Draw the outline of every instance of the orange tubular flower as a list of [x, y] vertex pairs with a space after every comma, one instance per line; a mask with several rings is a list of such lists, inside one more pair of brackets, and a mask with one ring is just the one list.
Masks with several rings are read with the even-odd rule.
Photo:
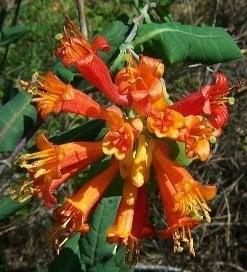
[[176, 204], [174, 199], [175, 199], [174, 195], [176, 194], [176, 190], [171, 182], [168, 178], [165, 173], [163, 173], [158, 169], [159, 165], [155, 158], [154, 167], [160, 192], [162, 202], [168, 228], [159, 232], [160, 237], [172, 237], [174, 242], [174, 252], [181, 252], [183, 249], [183, 244], [185, 244], [189, 249], [190, 254], [195, 255], [193, 245], [193, 241], [190, 230], [199, 224], [200, 222], [199, 220], [182, 214], [174, 211], [174, 208]]
[[166, 103], [163, 97], [163, 91], [164, 87], [161, 80], [162, 76], [164, 72], [164, 66], [160, 60], [155, 59], [144, 56], [140, 56], [139, 62], [133, 60], [130, 56], [129, 66], [119, 71], [115, 78], [115, 83], [119, 88], [120, 93], [131, 97], [132, 101], [132, 106], [141, 114], [145, 116], [150, 112], [155, 105], [160, 108], [166, 107]]
[[39, 76], [38, 80], [24, 87], [36, 97], [32, 99], [33, 102], [37, 102], [37, 108], [40, 113], [41, 117], [44, 119], [51, 113], [68, 112], [83, 115], [89, 117], [104, 119], [105, 112], [98, 103], [93, 100], [88, 96], [84, 94], [80, 91], [73, 88], [70, 84], [66, 85], [57, 77], [51, 72], [48, 72], [43, 78]]
[[102, 142], [75, 142], [59, 145], [55, 145], [51, 143], [45, 138], [44, 134], [39, 134], [36, 140], [36, 144], [40, 151], [35, 153], [22, 155], [19, 160], [21, 167], [28, 169], [30, 177], [33, 182], [33, 186], [32, 189], [33, 193], [42, 196], [47, 206], [52, 206], [56, 201], [52, 194], [56, 188], [79, 171], [83, 169], [103, 155], [102, 148]]
[[74, 65], [83, 76], [87, 80], [99, 90], [103, 92], [108, 98], [114, 102], [119, 105], [128, 105], [129, 103], [127, 97], [119, 94], [117, 86], [113, 84], [109, 70], [105, 63], [100, 59], [97, 53], [99, 49], [107, 53], [110, 49], [110, 46], [108, 42], [104, 37], [100, 36], [95, 38], [91, 46], [85, 38], [75, 27], [72, 21], [67, 18], [65, 28], [65, 32], [60, 45], [56, 52], [56, 56], [60, 58], [65, 66], [68, 67]]
[[149, 131], [153, 133], [158, 137], [161, 138], [166, 137], [174, 139], [178, 138], [179, 134], [179, 129], [183, 128], [184, 122], [184, 118], [180, 113], [170, 109], [167, 108], [162, 111], [156, 111], [150, 114], [150, 115], [147, 119], [147, 123]]
[[108, 229], [107, 235], [107, 239], [110, 243], [125, 244], [131, 253], [132, 257], [132, 263], [136, 263], [136, 258], [138, 255], [142, 237], [143, 238], [152, 236], [154, 232], [148, 221], [148, 204], [147, 195], [144, 187], [138, 188], [129, 182], [130, 181], [125, 180], [123, 195], [120, 203], [118, 209], [115, 221], [113, 225]]
[[111, 243], [116, 243], [118, 244], [122, 243], [126, 245], [128, 244], [128, 240], [131, 233], [134, 215], [134, 209], [136, 201], [137, 193], [138, 188], [130, 183], [129, 181], [125, 181], [124, 185], [123, 194], [121, 201], [119, 205], [117, 213], [114, 224], [108, 229], [107, 234], [107, 240]]
[[113, 155], [114, 154], [117, 159], [120, 160], [124, 159], [127, 153], [132, 150], [134, 142], [134, 128], [128, 123], [123, 119], [121, 110], [116, 111], [116, 109], [109, 109], [107, 112], [106, 117], [106, 121], [107, 119], [110, 129], [110, 130], [106, 135], [104, 138], [102, 146], [103, 150], [104, 153], [108, 155]]
[[[106, 241], [116, 244], [113, 255], [119, 244], [125, 245], [127, 261], [132, 264], [136, 264], [142, 240], [155, 234], [164, 238], [172, 238], [174, 242], [174, 252], [180, 252], [187, 246], [191, 255], [195, 255], [191, 231], [205, 219], [209, 224], [211, 220], [208, 202], [214, 198], [216, 193], [216, 185], [205, 186], [193, 178], [187, 170], [169, 158], [167, 145], [170, 141], [184, 145], [186, 156], [204, 161], [210, 157], [210, 143], [214, 143], [228, 119], [227, 103], [231, 104], [234, 100], [227, 97], [230, 91], [241, 86], [243, 81], [229, 88], [226, 76], [220, 72], [216, 74], [215, 82], [205, 86], [173, 104], [169, 99], [163, 77], [164, 65], [160, 60], [137, 54], [131, 49], [124, 55], [120, 53], [115, 64], [121, 57], [126, 57], [127, 65], [117, 73], [113, 81], [109, 68], [100, 57], [99, 51], [109, 52], [111, 46], [104, 37], [98, 36], [90, 43], [79, 31], [70, 19], [66, 18], [64, 33], [61, 37], [59, 46], [56, 51], [56, 55], [65, 67], [76, 68], [85, 79], [109, 99], [110, 107], [105, 108], [84, 93], [59, 79], [55, 74], [49, 72], [43, 76], [34, 76], [30, 83], [22, 82], [23, 88], [32, 94], [40, 116], [44, 119], [50, 115], [65, 112], [101, 119], [106, 123], [107, 131], [103, 137], [104, 130], [97, 135], [102, 140], [95, 142], [72, 142], [59, 145], [51, 143], [43, 134], [39, 134], [36, 140], [37, 152], [20, 156], [19, 167], [26, 168], [29, 179], [21, 182], [20, 187], [12, 192], [13, 198], [22, 202], [33, 196], [41, 198], [47, 207], [54, 207], [57, 201], [56, 190], [64, 183], [88, 167], [96, 160], [101, 164], [105, 154], [111, 158], [108, 168], [84, 183], [75, 194], [65, 199], [64, 203], [54, 209], [53, 216], [56, 222], [49, 233], [58, 251], [74, 232], [84, 234], [89, 232], [89, 218], [113, 180], [119, 174], [124, 182], [122, 195], [113, 224], [107, 229]], [[166, 226], [157, 232], [148, 222], [148, 186], [153, 180], [157, 180]]]
[[194, 256], [193, 241], [191, 237], [190, 229], [197, 225], [204, 217], [208, 222], [212, 221], [209, 214], [210, 210], [206, 202], [213, 199], [216, 193], [216, 186], [204, 186], [194, 180], [192, 176], [183, 168], [168, 158], [166, 148], [163, 143], [157, 145], [154, 156], [154, 167], [159, 187], [168, 225], [168, 229], [161, 232], [161, 236], [173, 236], [174, 242], [174, 251], [182, 251], [181, 242], [185, 242], [189, 247], [190, 253]]
[[118, 171], [118, 164], [117, 160], [112, 160], [109, 167], [98, 175], [93, 178], [84, 184], [81, 188], [76, 194], [71, 197], [67, 198], [64, 205], [55, 209], [54, 212], [54, 217], [57, 222], [61, 225], [60, 230], [69, 234], [76, 232], [85, 233], [89, 231], [89, 227], [87, 223], [88, 218], [94, 208], [96, 203], [98, 203], [111, 182], [116, 175]]
[[136, 202], [134, 210], [134, 214], [132, 226], [131, 233], [128, 240], [127, 246], [130, 251], [131, 255], [131, 264], [134, 265], [137, 263], [137, 259], [139, 254], [142, 239], [147, 238], [153, 236], [155, 232], [153, 228], [150, 224], [148, 220], [148, 198], [147, 193], [144, 187], [145, 186], [143, 186], [138, 189]]
[[185, 143], [186, 152], [186, 156], [190, 158], [194, 157], [198, 157], [200, 160], [204, 161], [208, 159], [210, 154], [210, 145], [209, 141], [220, 135], [220, 130], [216, 129], [209, 123], [205, 117], [201, 116], [186, 116], [185, 119], [185, 123], [184, 128], [180, 130], [179, 136], [177, 140]]

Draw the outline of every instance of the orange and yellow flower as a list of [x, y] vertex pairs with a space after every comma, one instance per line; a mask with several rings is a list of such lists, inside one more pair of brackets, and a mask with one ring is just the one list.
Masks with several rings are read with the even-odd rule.
[[136, 263], [139, 252], [140, 245], [142, 239], [154, 235], [154, 231], [152, 227], [148, 221], [148, 204], [147, 195], [144, 187], [138, 188], [126, 179], [125, 181], [123, 191], [123, 195], [117, 211], [117, 213], [114, 224], [108, 229], [107, 234], [107, 240], [111, 243], [122, 244], [126, 245], [130, 254], [131, 261], [132, 265]]
[[167, 137], [173, 139], [177, 139], [179, 136], [180, 130], [184, 125], [185, 118], [180, 114], [180, 113], [170, 109], [166, 108], [162, 111], [156, 111], [149, 115], [147, 119], [147, 125], [150, 132], [155, 134], [158, 138], [162, 138]]
[[27, 89], [30, 93], [34, 95], [32, 101], [37, 103], [37, 108], [42, 118], [45, 119], [49, 114], [53, 113], [68, 112], [90, 117], [104, 119], [105, 114], [104, 110], [98, 103], [82, 92], [74, 88], [69, 84], [65, 84], [57, 77], [51, 72], [48, 72], [44, 77], [38, 76], [31, 84], [27, 84], [23, 83], [25, 89]]
[[[174, 252], [181, 252], [186, 245], [191, 255], [195, 254], [191, 230], [205, 219], [207, 223], [211, 221], [208, 202], [215, 197], [216, 189], [214, 185], [204, 186], [192, 177], [187, 170], [170, 159], [166, 145], [167, 139], [184, 143], [187, 158], [197, 158], [204, 161], [210, 157], [210, 142], [220, 135], [222, 127], [228, 118], [225, 100], [228, 90], [228, 83], [224, 74], [217, 74], [215, 83], [205, 87], [172, 105], [168, 99], [163, 78], [164, 66], [160, 60], [145, 56], [133, 57], [128, 53], [127, 65], [117, 73], [113, 83], [110, 71], [98, 54], [98, 50], [109, 51], [111, 47], [104, 37], [99, 36], [90, 44], [69, 19], [66, 20], [65, 31], [56, 54], [66, 67], [73, 66], [94, 86], [108, 97], [115, 104], [105, 109], [91, 98], [70, 85], [66, 85], [51, 72], [29, 84], [23, 86], [32, 93], [41, 117], [45, 118], [52, 113], [69, 112], [90, 117], [102, 119], [106, 122], [107, 133], [94, 142], [73, 142], [57, 145], [48, 141], [43, 134], [38, 135], [36, 142], [39, 152], [23, 155], [19, 158], [20, 166], [28, 170], [29, 180], [21, 185], [19, 192], [25, 199], [30, 195], [36, 195], [43, 199], [48, 208], [57, 204], [54, 194], [60, 185], [105, 155], [111, 157], [109, 167], [82, 185], [78, 192], [65, 200], [64, 204], [54, 210], [54, 218], [57, 223], [51, 234], [58, 248], [64, 243], [73, 232], [87, 233], [89, 229], [88, 221], [90, 216], [112, 181], [119, 174], [123, 181], [123, 192], [113, 225], [108, 230], [106, 236], [109, 243], [123, 244], [127, 247], [132, 263], [136, 263], [142, 239], [157, 234], [161, 237], [172, 237], [174, 244]], [[154, 173], [162, 200], [167, 228], [157, 231], [148, 223], [148, 184], [150, 180], [150, 172]]]
[[78, 192], [72, 196], [66, 199], [65, 203], [61, 206], [55, 209], [53, 213], [55, 220], [61, 224], [59, 228], [58, 232], [70, 234], [76, 231], [76, 232], [85, 233], [89, 231], [88, 221], [88, 217], [94, 208], [96, 203], [98, 203], [111, 182], [116, 175], [118, 170], [118, 164], [117, 160], [112, 160], [108, 168], [84, 184]]
[[216, 191], [216, 186], [204, 186], [194, 180], [192, 176], [183, 168], [168, 158], [167, 150], [163, 143], [158, 143], [154, 153], [154, 167], [161, 196], [168, 226], [166, 230], [160, 232], [160, 235], [166, 237], [172, 236], [174, 241], [174, 251], [177, 252], [182, 250], [182, 243], [185, 243], [189, 248], [190, 253], [194, 256], [193, 241], [190, 230], [201, 222], [205, 218], [207, 222], [211, 221], [210, 214], [209, 216], [210, 209], [207, 204], [207, 201], [211, 200], [215, 197]]
[[164, 72], [164, 66], [161, 61], [156, 59], [150, 58], [146, 56], [140, 56], [139, 61], [134, 60], [130, 54], [127, 67], [119, 71], [115, 78], [115, 83], [119, 88], [119, 92], [124, 95], [126, 95], [131, 98], [131, 105], [136, 111], [145, 116], [151, 111], [153, 106], [155, 105], [160, 108], [166, 105], [165, 99], [163, 97], [164, 85], [162, 82], [162, 76]]
[[193, 116], [191, 115], [186, 117], [185, 118], [184, 127], [181, 129], [177, 140], [185, 143], [186, 155], [189, 159], [190, 158], [196, 157], [203, 161], [207, 160], [210, 155], [210, 141], [217, 137], [221, 134], [221, 130], [214, 128], [205, 117], [198, 115]]
[[55, 200], [52, 194], [61, 184], [80, 171], [84, 169], [94, 161], [103, 156], [102, 146], [102, 142], [75, 142], [59, 145], [54, 145], [47, 140], [44, 134], [39, 134], [36, 139], [36, 145], [40, 151], [30, 154], [22, 155], [19, 159], [20, 166], [28, 170], [31, 181], [33, 181], [33, 185], [32, 189], [34, 194], [38, 194], [42, 196], [47, 206], [50, 206]]

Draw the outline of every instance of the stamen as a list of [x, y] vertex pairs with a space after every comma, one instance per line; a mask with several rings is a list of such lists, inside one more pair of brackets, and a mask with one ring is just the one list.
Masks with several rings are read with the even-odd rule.
[[[173, 235], [174, 249], [174, 253], [178, 252], [179, 253], [183, 251], [185, 246], [189, 249], [189, 253], [193, 256], [195, 257], [195, 252], [193, 244], [193, 239], [191, 235], [191, 231], [189, 227], [181, 227], [176, 230]], [[183, 243], [184, 245], [184, 246], [182, 245]]]
[[59, 243], [56, 249], [56, 254], [59, 255], [62, 247], [68, 240], [70, 238], [67, 237], [65, 238], [64, 239], [61, 243]]
[[33, 185], [34, 181], [25, 181], [21, 183], [21, 185], [15, 188], [12, 188], [9, 193], [10, 197], [15, 200], [19, 202], [19, 203], [23, 203], [29, 199], [34, 195], [38, 193], [41, 190], [37, 187], [33, 188]]
[[112, 253], [114, 255], [116, 255], [117, 251], [118, 245], [115, 245], [114, 249]]
[[193, 244], [193, 239], [191, 235], [191, 231], [189, 227], [188, 229], [189, 239], [189, 252], [194, 258], [195, 256], [195, 252]]

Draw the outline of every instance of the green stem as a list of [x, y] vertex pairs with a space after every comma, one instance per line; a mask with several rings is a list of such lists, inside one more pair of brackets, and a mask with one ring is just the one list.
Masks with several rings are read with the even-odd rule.
[[150, 18], [148, 14], [148, 10], [151, 8], [155, 7], [156, 4], [152, 2], [151, 3], [147, 3], [140, 12], [140, 15], [132, 19], [134, 24], [132, 29], [127, 37], [119, 49], [120, 51], [117, 57], [113, 63], [111, 67], [111, 71], [115, 71], [118, 65], [122, 62], [124, 55], [128, 49], [132, 50], [132, 54], [134, 52], [133, 50], [133, 46], [131, 42], [133, 41], [137, 33], [138, 27], [141, 23], [142, 25], [144, 18], [148, 24], [149, 23], [151, 22]]

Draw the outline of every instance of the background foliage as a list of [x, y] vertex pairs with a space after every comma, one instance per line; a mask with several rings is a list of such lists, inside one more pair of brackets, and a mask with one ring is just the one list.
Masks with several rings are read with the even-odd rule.
[[[33, 127], [36, 116], [35, 112], [29, 104], [29, 96], [20, 94], [14, 97], [19, 87], [16, 78], [30, 79], [32, 73], [38, 71], [43, 72], [53, 68], [64, 79], [91, 91], [90, 87], [73, 71], [68, 72], [57, 63], [53, 53], [57, 43], [54, 38], [57, 33], [61, 32], [65, 14], [69, 14], [72, 19], [77, 20], [75, 0], [34, 0], [0, 2], [1, 13], [0, 24], [3, 28], [0, 44], [0, 94], [2, 106], [0, 110], [0, 150], [2, 155], [0, 167], [0, 195], [7, 195], [10, 187], [16, 185], [23, 174], [8, 158], [24, 134], [23, 145], [29, 140], [30, 136], [39, 126], [50, 135], [55, 142], [61, 143], [70, 139], [91, 139], [97, 137], [103, 126], [102, 122], [84, 123], [86, 119], [63, 115], [55, 118], [51, 117], [46, 124], [39, 123]], [[247, 122], [245, 86], [235, 94], [237, 101], [232, 109], [231, 120], [223, 136], [214, 148], [212, 158], [206, 164], [194, 163], [190, 166], [196, 176], [205, 182], [215, 181], [219, 188], [219, 193], [213, 205], [214, 222], [209, 226], [205, 223], [194, 231], [197, 251], [197, 257], [193, 259], [185, 254], [173, 255], [171, 242], [152, 239], [144, 243], [138, 268], [141, 272], [142, 266], [153, 264], [166, 267], [167, 271], [182, 271], [186, 269], [190, 271], [204, 271], [245, 271], [244, 249], [246, 238], [246, 224], [243, 219], [246, 214], [246, 178]], [[151, 24], [139, 28], [135, 42], [137, 50], [143, 50], [139, 43], [144, 42], [146, 52], [150, 54], [167, 60], [166, 79], [168, 90], [174, 100], [183, 96], [187, 90], [192, 90], [212, 79], [212, 73], [220, 69], [228, 74], [233, 82], [247, 77], [246, 59], [208, 66], [199, 64], [191, 65], [184, 63], [174, 64], [182, 60], [205, 63], [214, 63], [223, 61], [222, 56], [228, 56], [224, 61], [239, 57], [239, 51], [230, 43], [225, 47], [225, 39], [218, 41], [212, 35], [228, 37], [222, 28], [217, 28], [215, 33], [209, 33], [206, 26], [203, 31], [209, 36], [205, 43], [213, 47], [209, 55], [215, 59], [209, 62], [204, 49], [197, 55], [183, 55], [187, 48], [169, 51], [172, 39], [179, 39], [178, 43], [187, 44], [190, 38], [193, 47], [198, 47], [199, 39], [188, 36], [191, 29], [169, 22], [171, 18], [184, 24], [199, 25], [214, 25], [226, 28], [246, 55], [247, 28], [245, 11], [247, 4], [242, 0], [228, 1], [181, 1], [157, 0], [158, 8], [150, 16], [152, 21], [165, 22], [161, 25]], [[0, 199], [0, 271], [67, 271], [93, 271], [128, 271], [123, 265], [122, 254], [112, 257], [113, 246], [107, 245], [98, 249], [100, 238], [99, 233], [105, 232], [106, 222], [112, 220], [114, 214], [106, 212], [108, 205], [117, 204], [117, 199], [110, 198], [101, 203], [91, 221], [92, 230], [102, 227], [101, 232], [93, 231], [82, 239], [76, 234], [66, 245], [60, 257], [53, 261], [54, 255], [52, 248], [47, 248], [47, 237], [43, 234], [49, 223], [49, 214], [38, 201], [28, 202], [23, 206], [5, 197]], [[111, 53], [103, 56], [110, 64], [117, 55], [119, 47], [126, 38], [130, 24], [126, 14], [131, 18], [139, 14], [139, 6], [143, 7], [143, 1], [114, 0], [110, 1], [91, 1], [86, 1], [86, 13], [90, 38], [101, 31], [113, 42]], [[69, 184], [63, 188], [59, 198], [73, 191], [73, 186], [78, 186], [103, 165], [97, 163], [91, 170], [78, 176], [73, 185]], [[158, 195], [152, 194], [152, 218], [156, 225], [162, 225]], [[161, 34], [168, 29], [178, 29], [181, 33], [175, 37]], [[96, 258], [105, 258], [105, 267], [96, 266]], [[18, 131], [14, 138], [4, 136], [14, 130]], [[69, 269], [64, 262], [66, 256], [70, 256]], [[80, 258], [87, 260], [81, 268]], [[176, 160], [184, 161], [180, 153]], [[28, 148], [32, 148], [32, 141], [29, 141]], [[99, 221], [103, 217], [108, 221]], [[153, 35], [158, 30], [162, 33]], [[92, 243], [97, 247], [92, 250]], [[27, 129], [32, 127], [32, 133]], [[156, 51], [151, 50], [155, 45]], [[120, 247], [119, 252], [125, 250]]]

